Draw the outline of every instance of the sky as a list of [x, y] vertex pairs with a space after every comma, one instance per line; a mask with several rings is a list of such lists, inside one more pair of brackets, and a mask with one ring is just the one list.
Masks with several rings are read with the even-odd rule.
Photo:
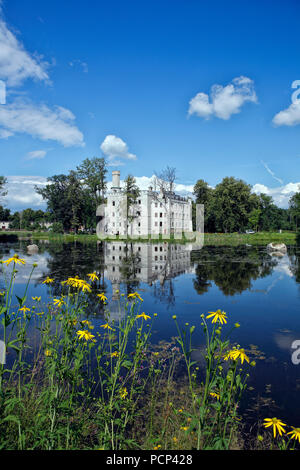
[[3, 203], [12, 210], [46, 208], [41, 198], [34, 190], [34, 185], [45, 185], [48, 177], [75, 169], [85, 158], [106, 157], [109, 167], [109, 180], [113, 170], [121, 170], [121, 179], [132, 173], [143, 190], [149, 186], [152, 175], [168, 166], [177, 168], [177, 192], [190, 193], [198, 179], [204, 179], [213, 188], [227, 176], [240, 178], [252, 186], [252, 191], [268, 193], [280, 207], [287, 207], [289, 199], [300, 183], [300, 59], [299, 54], [300, 0], [229, 0], [225, 1], [183, 0], [112, 0], [108, 1], [96, 0], [0, 0], [0, 171], [8, 180], [8, 194]]

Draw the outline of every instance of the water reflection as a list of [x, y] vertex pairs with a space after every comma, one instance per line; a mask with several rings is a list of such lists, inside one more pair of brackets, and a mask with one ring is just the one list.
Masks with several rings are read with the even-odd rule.
[[204, 247], [201, 251], [193, 252], [192, 259], [196, 266], [195, 271], [196, 276], [194, 281], [194, 287], [198, 294], [203, 294], [207, 292], [212, 285], [212, 282], [217, 285], [224, 295], [231, 296], [252, 288], [252, 281], [270, 275], [275, 266], [278, 264], [278, 259], [271, 258], [268, 253], [256, 247], [221, 247]]
[[31, 255], [27, 253], [28, 240], [21, 240], [16, 243], [0, 243], [0, 257], [5, 260], [15, 252], [19, 253], [26, 260], [26, 265], [20, 269], [16, 283], [25, 284], [33, 263], [37, 263], [32, 279], [36, 287], [48, 276], [54, 278], [53, 291], [54, 295], [60, 295], [62, 288], [61, 282], [72, 276], [77, 275], [82, 278], [86, 278], [88, 273], [96, 272], [99, 279], [94, 285], [95, 289], [105, 292], [112, 286], [113, 300], [118, 300], [121, 290], [127, 295], [141, 288], [141, 284], [148, 284], [151, 288], [153, 296], [169, 306], [175, 305], [175, 293], [174, 280], [181, 275], [191, 274], [194, 289], [200, 295], [206, 294], [215, 284], [225, 296], [232, 296], [253, 289], [253, 281], [278, 273], [278, 278], [272, 278], [270, 283], [262, 292], [268, 293], [283, 276], [293, 277], [300, 284], [300, 250], [296, 247], [289, 247], [288, 254], [278, 257], [271, 256], [265, 248], [244, 246], [236, 247], [206, 247], [198, 251], [193, 251], [191, 244], [147, 243], [128, 243], [119, 241], [101, 244], [59, 243], [50, 243], [46, 240], [39, 242], [39, 253]]

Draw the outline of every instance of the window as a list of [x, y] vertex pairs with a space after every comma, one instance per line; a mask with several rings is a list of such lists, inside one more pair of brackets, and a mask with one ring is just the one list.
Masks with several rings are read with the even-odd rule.
[[162, 227], [162, 222], [160, 222], [160, 227]]
[[141, 204], [141, 200], [138, 200], [138, 204]]
[[158, 215], [158, 213], [155, 213], [155, 217], [159, 216]]
[[158, 206], [158, 203], [155, 203], [155, 208], [159, 207]]
[[162, 217], [162, 213], [160, 213], [160, 217]]
[[155, 224], [156, 228], [158, 224], [156, 221]]
[[115, 201], [112, 201], [112, 206], [115, 206]]
[[155, 251], [158, 251], [158, 247], [156, 245], [155, 247]]

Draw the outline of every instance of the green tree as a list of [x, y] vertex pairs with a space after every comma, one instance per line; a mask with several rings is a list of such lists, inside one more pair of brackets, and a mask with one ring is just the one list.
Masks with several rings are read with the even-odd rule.
[[60, 174], [62, 175], [56, 175], [47, 178], [48, 184], [42, 188], [35, 186], [35, 189], [38, 194], [40, 194], [47, 203], [47, 209], [50, 214], [51, 220], [53, 222], [61, 222], [63, 225], [65, 231], [69, 231], [72, 225], [71, 220], [73, 215], [72, 210], [72, 201], [70, 197], [69, 188], [69, 177], [66, 175]]
[[290, 198], [289, 203], [290, 210], [295, 226], [295, 227], [297, 231], [300, 220], [300, 186], [299, 188], [299, 192], [296, 193]]
[[71, 227], [76, 233], [82, 221], [82, 212], [81, 212], [84, 200], [83, 195], [81, 184], [79, 180], [75, 171], [71, 171], [68, 178], [68, 182], [67, 199], [69, 200], [71, 208], [71, 216], [70, 223]]
[[249, 215], [249, 222], [253, 228], [254, 229], [257, 231], [261, 213], [261, 209], [260, 208], [256, 208], [251, 211]]
[[0, 221], [6, 221], [6, 222], [10, 220], [11, 214], [9, 209], [6, 209], [2, 206], [0, 206]]
[[[205, 232], [213, 232], [215, 228], [215, 224], [213, 212], [213, 204], [214, 192], [213, 188], [209, 187], [208, 183], [201, 179], [199, 179], [195, 184], [193, 193], [195, 197], [195, 204], [204, 204], [204, 228]], [[195, 218], [195, 210], [193, 206], [193, 214]], [[194, 220], [193, 221], [193, 227], [195, 227]]]
[[95, 200], [96, 205], [104, 202], [104, 197], [107, 185], [106, 179], [107, 171], [107, 164], [104, 158], [95, 157], [91, 159], [85, 159], [81, 165], [77, 166], [77, 172], [78, 176], [89, 189]]
[[139, 214], [134, 210], [134, 206], [137, 201], [137, 199], [140, 195], [140, 190], [136, 184], [136, 180], [130, 173], [124, 181], [123, 193], [126, 197], [127, 202], [126, 207], [126, 232], [128, 236], [128, 231], [129, 225], [131, 226], [134, 219], [138, 217]]
[[253, 209], [259, 207], [259, 199], [257, 195], [251, 193], [251, 186], [239, 179], [235, 179], [234, 177], [226, 177], [215, 187], [212, 205], [212, 211], [214, 215], [216, 230], [222, 232], [244, 231], [248, 224], [249, 215]]
[[4, 197], [7, 193], [7, 191], [5, 187], [7, 183], [7, 181], [6, 177], [2, 176], [0, 176], [0, 197]]

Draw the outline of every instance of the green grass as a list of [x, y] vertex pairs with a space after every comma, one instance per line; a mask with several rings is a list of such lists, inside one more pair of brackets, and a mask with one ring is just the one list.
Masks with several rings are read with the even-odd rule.
[[[258, 245], [264, 245], [272, 242], [283, 243], [290, 245], [296, 244], [296, 232], [286, 231], [281, 233], [277, 232], [258, 232], [254, 234], [224, 233], [204, 233], [204, 246], [236, 246], [245, 244]], [[8, 231], [4, 232], [0, 232], [0, 242], [3, 235], [15, 235], [21, 238], [29, 238], [33, 240], [38, 240], [47, 239], [60, 242], [72, 242], [79, 241], [83, 243], [95, 243], [99, 240], [96, 234], [57, 234], [49, 232], [12, 231]], [[132, 238], [128, 237], [127, 241], [133, 243], [159, 243], [163, 242], [181, 244], [190, 243], [192, 242], [183, 236], [181, 239], [177, 239], [172, 236], [167, 239], [161, 236], [160, 234], [158, 238], [147, 238], [143, 237], [137, 238]], [[117, 241], [126, 241], [124, 238], [117, 236], [114, 238], [108, 238], [104, 241], [110, 242]]]

